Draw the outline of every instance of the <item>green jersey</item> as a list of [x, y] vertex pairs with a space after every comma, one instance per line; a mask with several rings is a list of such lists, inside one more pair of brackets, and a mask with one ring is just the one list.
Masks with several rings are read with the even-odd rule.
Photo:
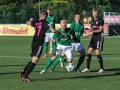
[[[51, 15], [49, 16], [47, 16], [46, 21], [50, 22], [48, 23], [53, 27], [51, 28], [55, 28], [55, 17]], [[47, 33], [51, 33], [51, 31], [49, 30], [47, 30]]]
[[60, 45], [64, 45], [67, 46], [71, 45], [71, 40], [70, 35], [71, 29], [70, 28], [66, 28], [65, 32], [62, 32], [62, 29], [60, 28], [57, 30], [62, 33], [65, 33], [67, 35], [65, 36], [58, 34], [54, 34], [52, 38], [55, 39], [58, 37], [58, 42]]
[[[80, 36], [83, 34], [84, 30], [84, 25], [82, 23], [78, 24], [74, 22], [70, 25], [71, 30], [73, 30], [77, 39], [80, 39]], [[72, 40], [71, 41], [72, 43], [76, 43]]]

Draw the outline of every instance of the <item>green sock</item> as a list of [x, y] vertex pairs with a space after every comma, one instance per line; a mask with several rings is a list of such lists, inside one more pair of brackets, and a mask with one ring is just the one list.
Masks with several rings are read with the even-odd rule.
[[65, 62], [68, 63], [68, 59], [67, 58], [63, 58], [62, 57], [61, 62]]
[[68, 59], [66, 58], [65, 57], [64, 62], [68, 63]]
[[56, 67], [56, 66], [60, 61], [60, 59], [64, 58], [61, 56], [63, 55], [59, 55], [56, 59], [53, 64], [54, 67]]
[[44, 54], [47, 54], [48, 50], [48, 43], [50, 42], [45, 42], [44, 45]]
[[84, 60], [85, 56], [80, 56], [79, 60], [78, 61], [77, 67], [75, 68], [79, 69], [79, 68], [82, 64]]
[[53, 62], [50, 58], [50, 61], [49, 59], [44, 69], [45, 71], [46, 69], [46, 72], [49, 67]]
[[52, 46], [54, 51], [56, 50], [57, 44], [56, 46], [56, 41], [54, 39], [53, 42]]

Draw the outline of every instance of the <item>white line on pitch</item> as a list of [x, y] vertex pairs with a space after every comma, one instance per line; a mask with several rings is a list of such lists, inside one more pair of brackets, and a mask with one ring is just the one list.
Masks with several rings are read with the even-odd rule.
[[[0, 58], [30, 58], [32, 57], [28, 57], [16, 56], [0, 56]], [[120, 60], [120, 58], [104, 58], [102, 59], [108, 59], [106, 60], [110, 59], [109, 60], [115, 59], [116, 60]], [[43, 59], [50, 58], [52, 57], [47, 57], [45, 58], [41, 57]], [[79, 58], [73, 57], [73, 59], [77, 59]], [[98, 59], [96, 58], [91, 58], [94, 59]]]

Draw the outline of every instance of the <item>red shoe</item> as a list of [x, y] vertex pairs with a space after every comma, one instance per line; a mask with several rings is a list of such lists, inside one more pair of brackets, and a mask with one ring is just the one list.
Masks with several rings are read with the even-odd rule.
[[21, 70], [21, 74], [20, 72], [22, 80], [24, 80], [24, 74], [25, 74], [24, 70]]
[[26, 82], [30, 82], [32, 81], [28, 78], [24, 78], [23, 81]]

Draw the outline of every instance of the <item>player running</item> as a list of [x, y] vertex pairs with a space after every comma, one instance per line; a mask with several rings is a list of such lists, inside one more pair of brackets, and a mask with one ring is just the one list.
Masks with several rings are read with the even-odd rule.
[[[77, 65], [75, 69], [76, 72], [80, 73], [79, 67], [81, 66], [83, 62], [86, 55], [85, 50], [83, 46], [79, 40], [81, 35], [83, 34], [84, 30], [84, 25], [80, 22], [81, 18], [81, 17], [80, 13], [76, 13], [74, 17], [75, 22], [74, 22], [70, 25], [71, 31], [72, 29], [77, 39], [75, 40], [71, 40], [72, 48], [73, 49], [75, 49], [75, 51], [80, 53], [80, 57], [79, 57]], [[52, 72], [53, 72], [56, 66], [59, 62], [60, 60], [61, 62], [61, 67], [63, 67], [63, 62], [68, 62], [68, 60], [67, 59], [63, 59], [63, 57], [62, 57], [59, 59], [55, 60], [55, 61], [52, 66], [51, 71]]]
[[[73, 61], [72, 60], [73, 55], [72, 57], [71, 44], [71, 36], [70, 38], [71, 34], [71, 29], [70, 28], [66, 28], [67, 25], [66, 20], [61, 20], [61, 27], [58, 31], [62, 33], [65, 33], [66, 36], [62, 36], [58, 34], [54, 34], [52, 38], [53, 40], [57, 38], [58, 38], [58, 43], [55, 54], [54, 54], [50, 60], [49, 59], [46, 65], [42, 71], [41, 70], [40, 74], [44, 74], [47, 70], [51, 64], [52, 64], [55, 59], [59, 59], [58, 60], [65, 55], [66, 55], [67, 58], [69, 63]], [[56, 56], [60, 55], [59, 56], [59, 57]]]
[[[90, 70], [90, 65], [92, 52], [95, 50], [96, 51], [96, 55], [100, 65], [100, 70], [96, 73], [103, 73], [104, 72], [103, 61], [101, 54], [101, 52], [103, 49], [103, 43], [104, 39], [103, 32], [103, 27], [104, 23], [103, 19], [98, 16], [99, 12], [98, 9], [93, 9], [92, 12], [93, 16], [93, 20], [92, 21], [90, 30], [94, 31], [93, 32], [92, 38], [89, 45], [88, 49], [87, 60], [87, 67], [81, 72], [89, 72]], [[89, 36], [86, 34], [84, 34], [84, 36]]]
[[[48, 49], [48, 45], [54, 33], [51, 32], [51, 30], [47, 30], [45, 39], [44, 48], [44, 58], [48, 57], [47, 56]], [[54, 28], [55, 28], [55, 16], [51, 15], [51, 9], [48, 8], [47, 11], [48, 15], [46, 19], [46, 21], [48, 21], [50, 25]], [[53, 46], [50, 45], [50, 49], [51, 53], [50, 51], [49, 54], [52, 54], [52, 51], [55, 50], [56, 48], [56, 41], [54, 39], [52, 43], [54, 44], [52, 44]], [[52, 49], [52, 47], [53, 47], [53, 48]]]
[[29, 62], [28, 63], [25, 67], [21, 72], [21, 77], [24, 82], [28, 82], [32, 81], [28, 78], [28, 76], [32, 71], [37, 63], [42, 53], [43, 45], [45, 36], [45, 32], [49, 29], [50, 30], [54, 33], [63, 34], [59, 32], [51, 27], [49, 23], [46, 21], [47, 13], [45, 10], [42, 10], [40, 13], [40, 20], [34, 21], [33, 22], [33, 18], [29, 18], [31, 19], [25, 23], [32, 26], [35, 28], [35, 33], [33, 37], [32, 44], [32, 52], [31, 54], [32, 60]]

